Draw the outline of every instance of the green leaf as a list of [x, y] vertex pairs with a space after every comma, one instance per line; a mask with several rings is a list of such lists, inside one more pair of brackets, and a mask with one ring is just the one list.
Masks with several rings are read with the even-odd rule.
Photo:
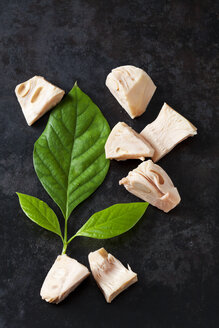
[[106, 239], [114, 237], [119, 235], [127, 231], [133, 227], [139, 220], [142, 217], [148, 206], [148, 202], [140, 202], [138, 203], [116, 204], [92, 215], [91, 217], [74, 236], [84, 236], [92, 238], [101, 239]]
[[34, 166], [38, 177], [44, 187], [53, 200], [57, 203], [66, 219], [68, 219], [71, 213], [76, 206], [92, 194], [103, 181], [107, 173], [109, 166], [109, 161], [105, 157], [104, 146], [110, 132], [109, 125], [99, 109], [91, 100], [87, 95], [82, 92], [76, 84], [73, 88], [55, 108], [50, 115], [46, 128], [35, 144], [34, 149]]
[[50, 207], [44, 202], [35, 197], [20, 193], [17, 193], [17, 194], [19, 198], [20, 205], [25, 214], [34, 222], [40, 226], [59, 235], [62, 239], [62, 235], [58, 219], [56, 215]]

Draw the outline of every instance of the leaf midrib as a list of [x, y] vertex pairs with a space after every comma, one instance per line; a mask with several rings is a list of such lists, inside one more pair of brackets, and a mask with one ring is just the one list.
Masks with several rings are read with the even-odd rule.
[[[107, 215], [107, 220], [105, 222], [101, 222], [99, 225], [98, 222], [96, 226], [97, 228], [105, 225], [107, 221], [108, 223], [110, 219], [110, 223], [111, 222], [115, 220], [119, 220], [117, 221], [121, 220], [119, 219], [125, 216], [125, 212], [123, 215], [119, 215], [113, 218], [111, 218], [108, 216]], [[91, 225], [90, 228], [88, 224], [87, 228], [85, 227], [88, 231], [88, 229], [92, 230], [91, 229], [95, 229], [95, 227], [93, 228]], [[138, 218], [139, 221], [140, 219], [143, 215], [144, 213]], [[109, 226], [108, 227], [109, 229]]]
[[[72, 158], [73, 153], [74, 151], [74, 147], [76, 136], [76, 129], [78, 118], [80, 115], [78, 117], [78, 100], [77, 87], [75, 92], [76, 96], [76, 116], [74, 133], [72, 146], [71, 151], [70, 161], [68, 171], [67, 183], [66, 196], [66, 200], [65, 219], [68, 220], [69, 216], [68, 210], [69, 210], [69, 191], [70, 185], [69, 181], [70, 179], [71, 163], [72, 161], [81, 156], [81, 154], [75, 158]], [[86, 133], [89, 128], [93, 123], [96, 117], [96, 114], [95, 114], [88, 126], [89, 127], [86, 127], [85, 131], [83, 131], [81, 135], [77, 136], [77, 138], [79, 138], [85, 133]], [[97, 143], [101, 136], [104, 130], [104, 128], [102, 128], [101, 132], [98, 138], [95, 142], [95, 144]], [[90, 105], [91, 104], [88, 104], [82, 114], [85, 112]], [[102, 157], [103, 152], [98, 156], [98, 159], [101, 155]], [[90, 163], [86, 169], [87, 170], [90, 166], [91, 165]], [[90, 149], [88, 149], [83, 153], [85, 153]], [[78, 178], [81, 174], [77, 177]], [[72, 202], [70, 203], [71, 205], [72, 203]], [[97, 160], [96, 158], [95, 161]], [[97, 175], [96, 173], [95, 176]]]
[[[78, 102], [77, 89], [77, 85], [75, 90], [76, 100], [76, 116], [74, 130], [73, 142], [72, 143], [70, 159], [68, 167], [68, 172], [67, 183], [66, 196], [65, 213], [65, 220], [68, 220], [69, 216], [68, 211], [68, 197], [69, 185], [70, 173], [71, 161], [74, 147], [76, 132], [76, 127], [78, 116], [77, 118], [78, 110]], [[62, 117], [62, 113], [61, 111], [61, 115]]]
[[[110, 219], [110, 222], [112, 222], [116, 220], [120, 221], [119, 220], [123, 217], [126, 216], [124, 215], [126, 214], [115, 217], [111, 219], [108, 217], [106, 221], [101, 223], [102, 224], [97, 224], [96, 226], [97, 228], [100, 227], [104, 226], [106, 223], [107, 222], [108, 223]], [[93, 228], [88, 226], [87, 229], [93, 229]], [[108, 227], [106, 228], [109, 228], [109, 224]], [[121, 222], [120, 223], [121, 225]], [[95, 230], [95, 227], [94, 228]]]

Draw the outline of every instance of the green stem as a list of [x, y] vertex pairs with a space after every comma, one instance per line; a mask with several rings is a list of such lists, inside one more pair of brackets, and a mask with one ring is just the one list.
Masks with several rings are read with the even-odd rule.
[[62, 254], [66, 254], [67, 246], [68, 244], [64, 242], [63, 241], [63, 245]]
[[72, 236], [67, 242], [68, 245], [77, 235], [76, 234]]
[[67, 238], [67, 219], [65, 219], [64, 235], [63, 244], [62, 254], [66, 254], [67, 247], [68, 243]]

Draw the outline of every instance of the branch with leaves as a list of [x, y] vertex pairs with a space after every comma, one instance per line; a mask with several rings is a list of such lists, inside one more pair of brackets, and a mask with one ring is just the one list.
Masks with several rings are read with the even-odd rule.
[[108, 239], [119, 235], [131, 229], [139, 220], [143, 215], [149, 203], [140, 202], [138, 203], [116, 204], [94, 214], [90, 218], [72, 237], [65, 242], [61, 232], [60, 225], [57, 217], [53, 210], [44, 202], [35, 197], [19, 193], [17, 193], [21, 207], [25, 214], [34, 222], [40, 226], [59, 235], [63, 243], [63, 255], [66, 251], [67, 246], [76, 236], [83, 236], [98, 239]]
[[65, 254], [68, 245], [76, 236], [84, 236], [92, 238], [103, 239], [111, 238], [119, 235], [131, 229], [138, 221], [142, 216], [147, 208], [148, 204], [144, 202], [121, 204], [117, 204], [94, 214], [91, 217], [81, 228], [78, 232], [68, 239], [68, 220], [75, 207], [91, 195], [103, 181], [109, 169], [109, 160], [105, 158], [104, 146], [110, 132], [109, 125], [99, 109], [83, 91], [76, 84], [73, 88], [55, 108], [51, 113], [45, 130], [36, 142], [34, 146], [33, 160], [35, 170], [40, 181], [47, 192], [61, 210], [64, 218], [64, 234], [62, 234], [59, 222], [57, 217], [53, 210], [44, 202], [32, 196], [26, 195], [21, 193], [17, 193], [21, 207], [25, 214], [34, 222], [40, 226], [59, 235], [63, 243], [63, 248], [62, 253]]

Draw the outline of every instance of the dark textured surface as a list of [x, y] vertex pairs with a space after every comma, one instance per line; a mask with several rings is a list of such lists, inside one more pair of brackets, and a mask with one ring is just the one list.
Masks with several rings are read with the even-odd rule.
[[[218, 150], [218, 103], [216, 86], [217, 22], [216, 1], [92, 1], [57, 1], [1, 0], [0, 5], [0, 129], [1, 133], [0, 148], [0, 200], [1, 204], [0, 225], [0, 328], [53, 327], [131, 327], [168, 328], [219, 327], [219, 297], [218, 190], [217, 186]], [[156, 117], [164, 101], [184, 115], [198, 128], [198, 135], [180, 144], [158, 163], [170, 174], [182, 197], [182, 203], [168, 215], [150, 206], [145, 216], [133, 230], [120, 237], [105, 241], [99, 241], [83, 238], [75, 239], [69, 248], [68, 254], [87, 265], [87, 253], [102, 246], [129, 265], [139, 274], [139, 282], [121, 295], [110, 305], [106, 303], [92, 278], [87, 279], [80, 287], [59, 306], [50, 305], [40, 299], [39, 290], [47, 272], [62, 247], [57, 237], [30, 222], [21, 211], [15, 192], [18, 191], [36, 196], [46, 201], [61, 216], [59, 211], [38, 181], [32, 165], [33, 144], [45, 127], [48, 115], [39, 120], [32, 128], [27, 126], [14, 93], [14, 86], [36, 74], [44, 76], [50, 81], [68, 91], [77, 79], [79, 85], [101, 109], [112, 127], [119, 121], [124, 121], [139, 131]], [[124, 64], [132, 64], [143, 68], [151, 75], [158, 88], [145, 114], [132, 121], [109, 92], [104, 84], [106, 76], [112, 68]], [[71, 235], [94, 212], [117, 202], [137, 201], [135, 197], [118, 185], [118, 180], [137, 165], [139, 161], [129, 161], [122, 163], [112, 162], [108, 176], [102, 186], [87, 200], [78, 207], [72, 215], [69, 227]]]

